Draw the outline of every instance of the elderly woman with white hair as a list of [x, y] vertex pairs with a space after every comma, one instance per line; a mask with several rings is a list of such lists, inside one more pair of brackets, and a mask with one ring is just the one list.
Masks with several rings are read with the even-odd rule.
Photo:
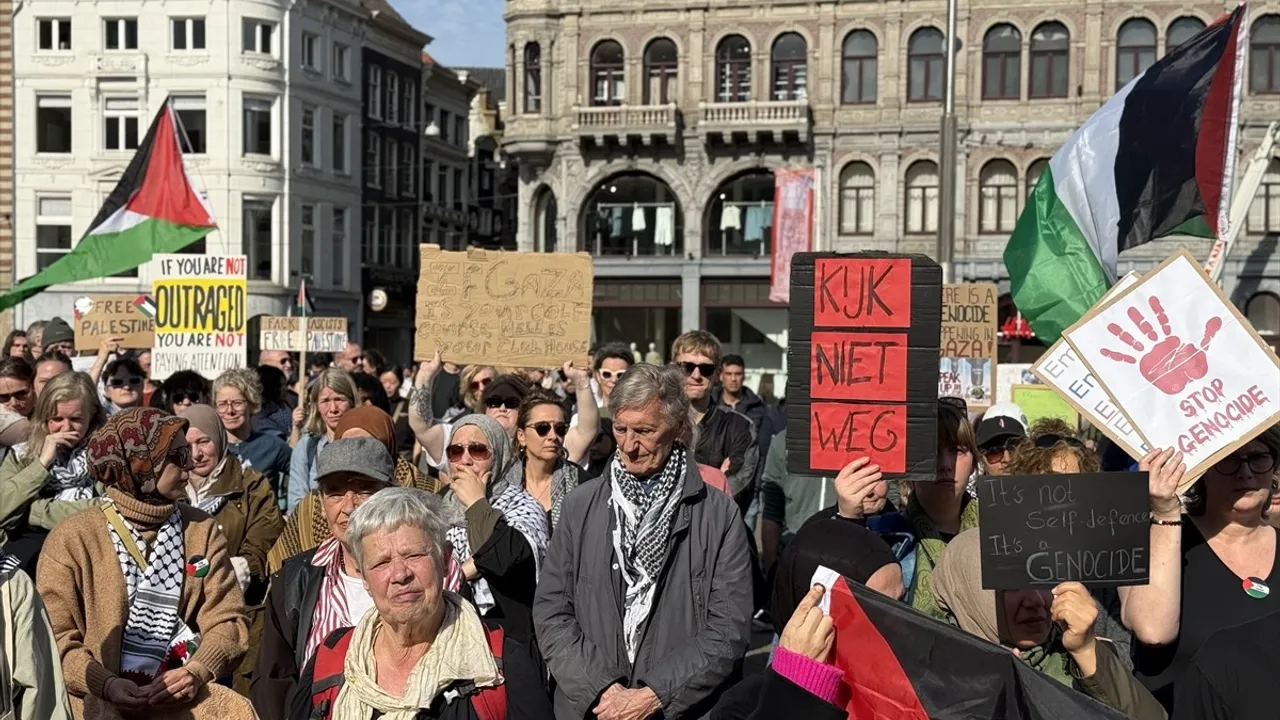
[[372, 497], [351, 516], [348, 532], [350, 547], [377, 611], [364, 615], [354, 628], [344, 628], [329, 635], [305, 669], [290, 702], [289, 720], [487, 720], [500, 717], [533, 720], [554, 717], [539, 665], [528, 646], [503, 631], [497, 623], [486, 623], [469, 603], [444, 587], [447, 563], [445, 510], [439, 498], [419, 489], [394, 487]]
[[541, 576], [534, 605], [534, 622], [540, 647], [557, 684], [554, 700], [558, 720], [578, 720], [589, 717], [638, 719], [658, 715], [667, 720], [703, 717], [733, 682], [748, 645], [753, 602], [751, 565], [745, 526], [733, 498], [705, 486], [688, 443], [695, 423], [684, 390], [685, 375], [677, 367], [640, 364], [627, 371], [608, 398], [618, 450], [603, 477], [580, 486], [567, 498]]

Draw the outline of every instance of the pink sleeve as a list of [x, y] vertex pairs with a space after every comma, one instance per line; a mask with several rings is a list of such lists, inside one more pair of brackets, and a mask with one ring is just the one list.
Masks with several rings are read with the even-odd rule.
[[818, 662], [778, 646], [773, 654], [772, 668], [778, 674], [829, 704], [836, 704], [840, 691], [843, 674], [837, 667]]
[[709, 486], [729, 494], [727, 477], [723, 472], [716, 468], [703, 464], [699, 463], [698, 467], [701, 479]]

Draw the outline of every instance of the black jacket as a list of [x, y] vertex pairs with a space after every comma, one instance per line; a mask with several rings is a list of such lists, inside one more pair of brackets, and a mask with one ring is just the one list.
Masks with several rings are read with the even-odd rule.
[[845, 710], [826, 702], [778, 674], [770, 667], [763, 672], [748, 677], [725, 693], [709, 715], [710, 720], [782, 720], [790, 718], [802, 718], [806, 720], [844, 720], [848, 717]]
[[266, 617], [257, 666], [251, 685], [251, 701], [262, 720], [286, 720], [286, 700], [297, 683], [301, 669], [305, 664], [303, 657], [326, 568], [311, 565], [316, 549], [291, 557], [271, 579], [266, 606]]
[[696, 462], [719, 469], [726, 458], [731, 462], [726, 473], [733, 494], [745, 512], [744, 497], [749, 504], [751, 494], [747, 491], [753, 488], [759, 453], [755, 428], [750, 419], [740, 413], [719, 407], [713, 401], [698, 426], [698, 439], [695, 455]]

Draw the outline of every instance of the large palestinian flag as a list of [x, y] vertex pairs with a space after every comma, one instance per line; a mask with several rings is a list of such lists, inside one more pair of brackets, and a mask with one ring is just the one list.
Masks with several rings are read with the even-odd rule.
[[1004, 254], [1015, 304], [1045, 344], [1051, 344], [1101, 298], [1117, 277], [1117, 255], [1122, 251], [1173, 233], [1222, 238], [1226, 231], [1234, 172], [1238, 114], [1245, 56], [1248, 47], [1246, 5], [1242, 6], [1173, 50], [1124, 87], [1076, 131], [1051, 159], [1028, 200]]
[[846, 707], [850, 720], [1061, 720], [1073, 718], [1096, 720], [1125, 720], [1125, 716], [1033, 669], [1005, 649], [979, 639], [949, 625], [934, 620], [901, 603], [837, 576], [823, 600], [830, 602], [829, 613], [836, 630], [836, 664], [843, 672], [850, 699]]
[[48, 268], [18, 284], [14, 290], [0, 298], [0, 311], [12, 307], [52, 285], [110, 276], [136, 268], [150, 261], [154, 253], [173, 253], [204, 237], [216, 228], [212, 212], [206, 202], [193, 188], [184, 168], [179, 140], [180, 125], [170, 103], [166, 101], [155, 117], [146, 136], [121, 178], [85, 234], [71, 251]]

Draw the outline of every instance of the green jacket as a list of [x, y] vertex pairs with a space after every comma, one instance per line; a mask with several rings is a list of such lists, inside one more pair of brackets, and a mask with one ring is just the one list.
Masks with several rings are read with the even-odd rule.
[[50, 477], [49, 470], [36, 460], [24, 465], [16, 453], [10, 453], [0, 465], [0, 546], [6, 544], [12, 536], [26, 525], [51, 530], [64, 519], [82, 510], [99, 505], [97, 500], [67, 501], [38, 497]]

